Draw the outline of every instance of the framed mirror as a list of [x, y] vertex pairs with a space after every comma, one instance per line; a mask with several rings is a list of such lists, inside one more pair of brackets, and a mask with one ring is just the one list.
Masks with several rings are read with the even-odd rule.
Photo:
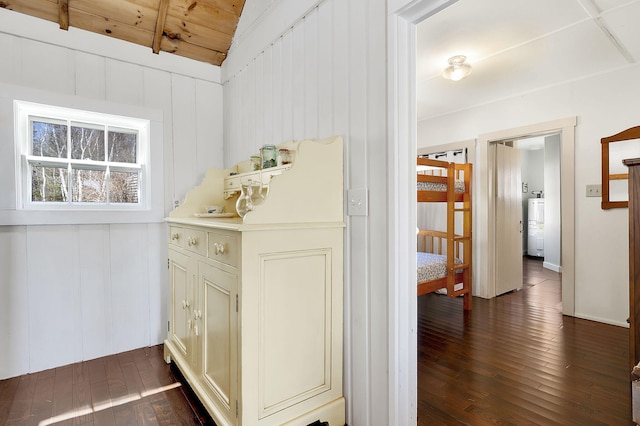
[[602, 149], [602, 196], [601, 209], [628, 208], [628, 172], [627, 167], [623, 164], [623, 160], [633, 158], [640, 158], [640, 126], [636, 126], [625, 130], [612, 136], [606, 137], [601, 139]]

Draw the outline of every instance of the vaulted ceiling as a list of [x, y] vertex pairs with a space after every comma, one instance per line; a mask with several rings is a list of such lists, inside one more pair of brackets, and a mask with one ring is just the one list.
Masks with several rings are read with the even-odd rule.
[[[640, 26], [637, 22], [640, 15], [640, 0], [460, 0], [418, 25], [417, 95], [419, 119], [427, 119], [546, 88], [559, 87], [564, 84], [635, 65], [640, 58]], [[474, 71], [465, 79], [455, 82], [443, 79], [441, 74], [451, 56], [465, 54]]]
[[58, 23], [62, 30], [73, 27], [105, 35], [148, 47], [155, 53], [162, 51], [174, 54], [215, 65], [221, 65], [225, 59], [231, 44], [244, 4], [246, 0], [0, 0], [0, 7]]

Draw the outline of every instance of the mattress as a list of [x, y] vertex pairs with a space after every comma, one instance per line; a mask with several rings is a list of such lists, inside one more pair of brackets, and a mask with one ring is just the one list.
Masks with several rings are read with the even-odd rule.
[[[447, 186], [445, 183], [429, 182], [425, 182], [417, 181], [417, 190], [422, 191], [430, 191], [447, 192]], [[454, 186], [454, 191], [460, 193], [465, 192], [465, 184], [463, 180], [456, 180]]]
[[420, 282], [430, 281], [436, 279], [441, 278], [447, 275], [447, 268], [446, 255], [441, 255], [422, 252], [417, 252], [417, 281]]
[[[422, 252], [417, 252], [417, 282], [419, 283], [445, 277], [447, 274], [447, 262], [446, 255], [441, 255]], [[462, 284], [456, 284], [455, 289], [458, 290], [462, 288]], [[460, 264], [463, 262], [459, 259], [455, 259], [455, 264]], [[446, 289], [436, 291], [440, 293], [446, 294]]]

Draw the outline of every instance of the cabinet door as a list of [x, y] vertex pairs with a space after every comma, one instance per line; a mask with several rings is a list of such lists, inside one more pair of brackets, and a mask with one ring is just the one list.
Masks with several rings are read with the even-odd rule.
[[190, 362], [193, 345], [193, 336], [191, 332], [192, 326], [192, 313], [194, 302], [194, 287], [193, 282], [195, 275], [195, 265], [193, 260], [188, 256], [174, 250], [169, 250], [169, 274], [170, 274], [171, 310], [170, 337], [179, 349], [187, 362]]
[[238, 375], [238, 307], [237, 295], [238, 277], [222, 270], [205, 263], [199, 263], [199, 275], [200, 307], [202, 311], [201, 320], [203, 324], [197, 324], [201, 330], [202, 348], [202, 367], [201, 372], [205, 390], [210, 398], [224, 416], [228, 424], [236, 424]]

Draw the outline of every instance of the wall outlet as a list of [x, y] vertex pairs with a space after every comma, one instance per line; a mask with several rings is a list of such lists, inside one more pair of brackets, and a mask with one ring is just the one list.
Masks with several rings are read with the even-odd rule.
[[601, 197], [601, 184], [595, 184], [593, 185], [587, 185], [586, 188], [586, 196], [589, 197]]

